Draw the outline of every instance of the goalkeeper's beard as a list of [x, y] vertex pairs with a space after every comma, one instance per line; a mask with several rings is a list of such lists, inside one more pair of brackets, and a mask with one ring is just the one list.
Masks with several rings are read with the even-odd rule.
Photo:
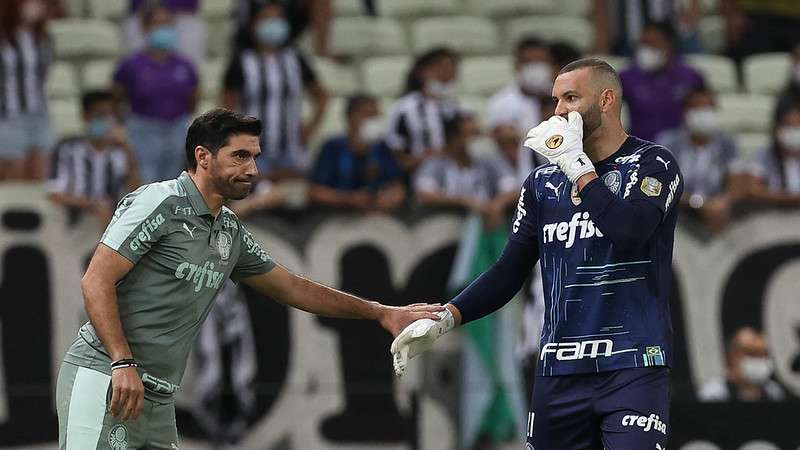
[[586, 142], [593, 132], [601, 126], [602, 122], [601, 112], [600, 108], [597, 104], [593, 104], [586, 112], [580, 112], [583, 120], [583, 141]]

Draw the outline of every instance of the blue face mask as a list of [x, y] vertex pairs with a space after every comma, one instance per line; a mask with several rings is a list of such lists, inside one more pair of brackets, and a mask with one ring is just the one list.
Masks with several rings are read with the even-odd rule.
[[178, 34], [176, 28], [170, 25], [163, 25], [165, 26], [160, 26], [150, 31], [148, 38], [150, 46], [155, 49], [162, 50], [172, 50], [178, 45]]
[[256, 35], [259, 42], [264, 45], [273, 46], [280, 46], [288, 39], [289, 33], [289, 24], [284, 18], [272, 18], [260, 22], [256, 28]]
[[112, 127], [113, 123], [112, 119], [108, 117], [97, 117], [90, 120], [87, 125], [86, 130], [88, 137], [92, 139], [102, 139], [106, 137], [109, 133]]

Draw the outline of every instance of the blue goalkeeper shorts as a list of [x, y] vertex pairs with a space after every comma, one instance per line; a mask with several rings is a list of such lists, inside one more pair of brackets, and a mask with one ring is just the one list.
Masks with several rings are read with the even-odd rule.
[[653, 450], [666, 449], [669, 435], [669, 410], [670, 392], [669, 369], [664, 367], [627, 369], [589, 374], [558, 376], [539, 376], [535, 380], [531, 411], [527, 421], [527, 450]]

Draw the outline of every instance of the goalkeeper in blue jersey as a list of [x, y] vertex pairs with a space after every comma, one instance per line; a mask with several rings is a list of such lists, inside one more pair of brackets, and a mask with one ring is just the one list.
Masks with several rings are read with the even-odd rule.
[[528, 449], [545, 450], [597, 449], [618, 450], [666, 449], [669, 432], [669, 369], [672, 357], [672, 331], [669, 307], [673, 240], [683, 180], [674, 157], [665, 147], [626, 134], [621, 122], [622, 91], [618, 74], [603, 60], [588, 58], [570, 63], [559, 72], [554, 84], [555, 115], [529, 131], [524, 145], [550, 161], [532, 172], [522, 186], [509, 240], [499, 260], [446, 306], [442, 321], [420, 320], [411, 324], [396, 338], [391, 347], [396, 372], [400, 376], [410, 359], [429, 348], [435, 339], [456, 326], [476, 320], [501, 308], [516, 294], [538, 260], [541, 264], [546, 307], [534, 393], [526, 429]]

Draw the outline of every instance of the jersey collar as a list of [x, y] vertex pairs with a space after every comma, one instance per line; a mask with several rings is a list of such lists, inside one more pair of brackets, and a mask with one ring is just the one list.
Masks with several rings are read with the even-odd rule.
[[186, 171], [183, 171], [178, 178], [186, 191], [191, 205], [197, 215], [211, 215], [211, 211], [205, 201], [194, 182]]

